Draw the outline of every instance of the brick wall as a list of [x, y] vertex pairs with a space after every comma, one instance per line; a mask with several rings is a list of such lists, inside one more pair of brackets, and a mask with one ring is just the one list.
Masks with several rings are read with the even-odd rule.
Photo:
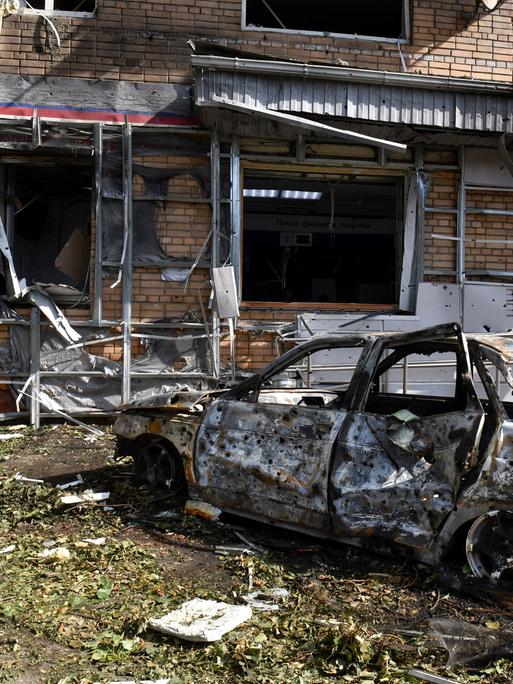
[[[191, 77], [187, 40], [208, 40], [225, 46], [302, 61], [316, 61], [336, 65], [342, 62], [354, 67], [402, 71], [397, 46], [377, 41], [366, 42], [332, 37], [241, 30], [241, 0], [176, 0], [142, 3], [133, 1], [99, 0], [96, 18], [72, 18], [58, 17], [53, 20], [61, 36], [61, 49], [57, 48], [55, 39], [43, 20], [38, 16], [12, 15], [5, 19], [0, 36], [0, 52], [3, 73], [35, 74], [157, 82], [189, 81]], [[412, 42], [402, 48], [409, 71], [424, 74], [511, 81], [513, 65], [511, 46], [513, 38], [512, 22], [513, 0], [509, 0], [495, 13], [472, 19], [475, 0], [413, 0], [411, 14]]]
[[[432, 235], [446, 235], [450, 237], [457, 237], [457, 220], [456, 213], [448, 213], [442, 210], [456, 210], [457, 206], [459, 177], [459, 173], [454, 171], [438, 171], [432, 174], [432, 186], [426, 202], [427, 206], [436, 210], [425, 213], [424, 267], [426, 271], [433, 269], [455, 271], [456, 267], [456, 256], [457, 242], [450, 240], [440, 239]], [[426, 280], [438, 281], [445, 280], [454, 282], [454, 275], [449, 275], [445, 277], [427, 273]]]
[[[486, 192], [479, 191], [467, 191], [466, 243], [466, 269], [474, 270], [513, 271], [513, 217], [509, 216], [473, 214], [473, 209], [494, 209], [500, 211], [513, 211], [513, 196], [511, 192], [490, 191]], [[477, 274], [468, 273], [468, 279], [473, 280], [487, 280], [504, 282], [504, 278]]]

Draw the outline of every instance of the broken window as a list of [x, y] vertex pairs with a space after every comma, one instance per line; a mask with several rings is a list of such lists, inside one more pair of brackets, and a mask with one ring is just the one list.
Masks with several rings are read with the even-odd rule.
[[[391, 415], [398, 411], [406, 410], [408, 415], [425, 416], [441, 414], [464, 410], [467, 404], [468, 394], [461, 375], [462, 359], [453, 351], [444, 351], [442, 346], [437, 348], [430, 344], [423, 349], [419, 344], [415, 350], [400, 349], [389, 349], [378, 365], [370, 390], [365, 411], [382, 415]], [[429, 383], [429, 395], [425, 390]]]
[[89, 266], [91, 246], [91, 195], [92, 167], [68, 164], [38, 166], [34, 164], [13, 164], [7, 166], [5, 175], [7, 182], [6, 202], [7, 228], [17, 274], [20, 279], [25, 278], [28, 285], [41, 284], [54, 286], [49, 293], [61, 300], [69, 298], [75, 301], [87, 295], [89, 284]]
[[73, 15], [77, 14], [82, 15], [93, 15], [96, 10], [96, 0], [34, 0], [26, 1], [22, 0], [20, 4], [28, 14], [32, 11], [43, 12], [50, 15]]
[[403, 245], [403, 214], [404, 178], [346, 175], [328, 180], [317, 175], [307, 178], [274, 176], [269, 172], [246, 171], [244, 183], [242, 297], [245, 302], [308, 303], [351, 303], [385, 307], [397, 305]]
[[243, 0], [243, 28], [259, 28], [275, 31], [299, 31], [309, 33], [330, 33], [356, 37], [374, 37], [386, 40], [406, 40], [408, 36], [408, 3], [404, 0], [362, 0], [336, 3], [329, 0], [319, 0], [314, 3], [299, 3], [292, 0]]

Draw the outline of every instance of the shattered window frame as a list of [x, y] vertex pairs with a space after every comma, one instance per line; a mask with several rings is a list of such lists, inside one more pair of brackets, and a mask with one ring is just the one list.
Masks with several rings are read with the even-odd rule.
[[[247, 5], [251, 2], [261, 2], [264, 0], [242, 0], [241, 17], [241, 29], [244, 31], [261, 31], [286, 34], [293, 34], [317, 36], [330, 36], [353, 40], [372, 41], [376, 41], [396, 44], [409, 44], [411, 40], [411, 35], [410, 4], [409, 0], [402, 0], [402, 24], [400, 37], [395, 38], [364, 34], [332, 32], [333, 31], [313, 31], [305, 29], [280, 28], [250, 24], [247, 23]], [[265, 6], [271, 3], [266, 0]], [[281, 24], [281, 20], [277, 19]]]
[[[318, 166], [305, 171], [300, 165], [291, 164], [287, 171], [271, 162], [255, 166], [250, 162], [244, 162], [241, 168], [241, 176], [242, 190], [240, 220], [238, 229], [240, 237], [240, 261], [239, 286], [241, 306], [248, 309], [261, 307], [263, 305], [272, 309], [285, 309], [298, 308], [304, 310], [319, 308], [326, 310], [342, 307], [366, 306], [370, 309], [391, 311], [400, 308], [400, 293], [406, 238], [408, 190], [411, 175], [400, 170], [386, 171], [355, 166], [350, 169], [339, 167], [330, 168], [328, 175]], [[385, 183], [394, 184], [398, 193], [395, 198], [396, 205], [394, 219], [396, 223], [393, 234], [394, 244], [394, 284], [395, 290], [389, 301], [369, 300], [362, 295], [357, 298], [338, 296], [332, 300], [323, 300], [319, 298], [301, 298], [288, 299], [271, 296], [258, 298], [249, 293], [247, 287], [247, 274], [245, 274], [246, 232], [259, 232], [248, 227], [248, 217], [259, 214], [248, 209], [246, 200], [253, 201], [250, 197], [246, 198], [244, 193], [253, 187], [247, 183], [260, 182], [262, 173], [268, 179], [266, 183], [286, 184], [288, 182], [296, 185], [308, 181], [315, 184], [330, 183], [334, 178], [336, 185], [355, 182], [359, 182], [371, 189], [377, 185]], [[419, 229], [416, 223], [415, 232]]]
[[[67, 10], [61, 9], [54, 9], [54, 0], [44, 0], [44, 9], [36, 8], [30, 3], [23, 0], [20, 3], [19, 13], [29, 15], [42, 15], [50, 17], [63, 17], [86, 18], [96, 18], [98, 7], [98, 2], [95, 1], [94, 11]], [[79, 6], [83, 3], [78, 0], [74, 0], [74, 4]]]
[[[78, 160], [68, 155], [51, 161], [37, 157], [31, 158], [29, 164], [21, 157], [1, 161], [0, 172], [5, 187], [3, 211], [11, 215], [6, 232], [18, 277], [26, 278], [29, 286], [51, 295], [54, 302], [64, 305], [71, 305], [75, 308], [85, 308], [89, 306], [93, 288], [91, 280], [91, 259], [94, 235], [94, 191], [92, 186], [94, 169], [90, 160]], [[56, 223], [56, 235], [59, 240], [56, 251], [38, 252], [37, 241], [42, 239], [43, 232], [34, 235], [34, 248], [25, 250], [22, 229], [17, 220], [22, 211], [34, 209], [39, 201], [58, 212], [59, 219]], [[83, 188], [84, 192], [71, 195], [65, 187], [63, 191], [58, 190], [58, 182], [54, 186], [57, 192], [54, 196], [46, 190], [39, 192], [30, 192], [25, 201], [20, 200], [18, 195], [22, 188], [26, 190], [31, 186], [23, 177], [25, 172], [43, 175], [51, 170], [55, 171], [55, 175], [64, 177], [72, 166], [84, 177], [84, 182], [91, 183], [91, 187]], [[75, 279], [67, 270], [70, 254], [81, 249], [85, 256], [83, 276], [79, 278], [76, 285], [68, 281]], [[65, 223], [66, 211], [75, 209], [79, 205], [88, 210], [77, 220], [68, 236], [61, 235], [62, 227]], [[28, 256], [28, 265], [31, 258], [41, 265], [41, 271], [25, 270], [19, 263], [22, 254]], [[53, 270], [56, 275], [48, 280], [40, 275], [45, 270]], [[12, 297], [11, 285], [6, 281], [6, 295]], [[55, 264], [58, 258], [64, 259], [62, 265]], [[25, 246], [31, 242], [30, 237], [25, 239]], [[86, 222], [87, 229], [83, 230]]]

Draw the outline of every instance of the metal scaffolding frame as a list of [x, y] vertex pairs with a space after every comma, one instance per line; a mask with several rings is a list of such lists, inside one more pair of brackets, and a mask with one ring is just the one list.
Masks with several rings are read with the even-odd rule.
[[[92, 289], [91, 320], [69, 321], [73, 327], [87, 326], [92, 328], [121, 330], [121, 334], [95, 339], [69, 346], [75, 348], [115, 341], [122, 341], [122, 373], [120, 377], [122, 403], [127, 402], [131, 396], [131, 381], [135, 378], [184, 381], [192, 379], [208, 380], [219, 377], [221, 325], [213, 306], [210, 318], [202, 323], [184, 322], [171, 323], [134, 321], [132, 315], [132, 271], [133, 208], [132, 125], [126, 122], [121, 128], [122, 144], [122, 160], [121, 169], [123, 192], [123, 255], [120, 264], [110, 264], [103, 260], [102, 206], [103, 202], [103, 175], [105, 156], [105, 133], [115, 131], [119, 136], [120, 126], [97, 123], [91, 125], [80, 123], [81, 129], [90, 129], [92, 140], [91, 150], [94, 158], [94, 185], [92, 197], [94, 211], [95, 235], [94, 279]], [[30, 332], [30, 367], [28, 373], [0, 373], [3, 384], [22, 388], [23, 395], [28, 398], [28, 411], [0, 414], [0, 419], [28, 418], [31, 425], [38, 427], [42, 418], [66, 414], [53, 407], [49, 410], [42, 406], [39, 396], [41, 384], [45, 377], [59, 376], [69, 378], [76, 376], [85, 377], [103, 376], [103, 372], [87, 370], [62, 372], [41, 370], [41, 328], [51, 324], [41, 320], [39, 308], [33, 307], [28, 320], [21, 318], [0, 318], [0, 325], [28, 327]], [[212, 374], [200, 372], [133, 372], [132, 367], [132, 340], [142, 338], [174, 341], [182, 339], [198, 339], [209, 336], [213, 354]], [[206, 198], [167, 195], [161, 199], [172, 202], [208, 202], [212, 208], [211, 257], [207, 259], [201, 254], [201, 261], [195, 261], [193, 267], [209, 268], [220, 263], [220, 211], [221, 199], [220, 164], [220, 144], [218, 134], [214, 131], [210, 136], [211, 195]], [[121, 280], [122, 320], [106, 320], [103, 315], [103, 282], [105, 266], [116, 266], [120, 268]], [[30, 126], [33, 143], [0, 144], [5, 150], [32, 151], [41, 145], [41, 121], [22, 118], [5, 122], [10, 126]], [[160, 126], [156, 128], [137, 128], [137, 134], [168, 133], [205, 135], [206, 132], [172, 126]], [[13, 239], [14, 216], [11, 203], [5, 203], [6, 233]], [[106, 416], [105, 410], [75, 410], [69, 415]], [[7, 192], [13, 195], [13, 176], [8, 167]], [[188, 336], [172, 334], [175, 329], [185, 330], [190, 329], [193, 334]], [[151, 334], [152, 329], [169, 329], [170, 335]], [[141, 329], [145, 330], [144, 335], [137, 333]]]

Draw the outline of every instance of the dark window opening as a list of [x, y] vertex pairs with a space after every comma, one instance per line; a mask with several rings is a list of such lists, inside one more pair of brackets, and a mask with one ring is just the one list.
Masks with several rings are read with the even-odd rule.
[[28, 285], [39, 283], [68, 286], [62, 290], [62, 295], [78, 296], [87, 294], [89, 283], [89, 268], [91, 245], [91, 193], [92, 173], [90, 168], [70, 165], [46, 166], [13, 165], [8, 170], [13, 194], [8, 198], [13, 216], [11, 243], [15, 268], [19, 279], [25, 278]]
[[329, 0], [318, 0], [314, 3], [299, 3], [292, 0], [246, 0], [246, 25], [271, 29], [294, 30], [367, 36], [395, 39], [405, 38], [405, 0], [362, 0], [346, 2], [333, 2]]
[[27, 9], [34, 9], [42, 11], [71, 12], [69, 13], [94, 13], [96, 9], [96, 0], [31, 0], [30, 2], [31, 8], [27, 5]]
[[337, 180], [302, 180], [295, 178], [273, 178], [251, 177], [246, 171], [244, 193], [242, 295], [244, 301], [275, 302], [382, 304], [397, 304], [402, 253], [402, 236], [403, 178], [353, 176]]

